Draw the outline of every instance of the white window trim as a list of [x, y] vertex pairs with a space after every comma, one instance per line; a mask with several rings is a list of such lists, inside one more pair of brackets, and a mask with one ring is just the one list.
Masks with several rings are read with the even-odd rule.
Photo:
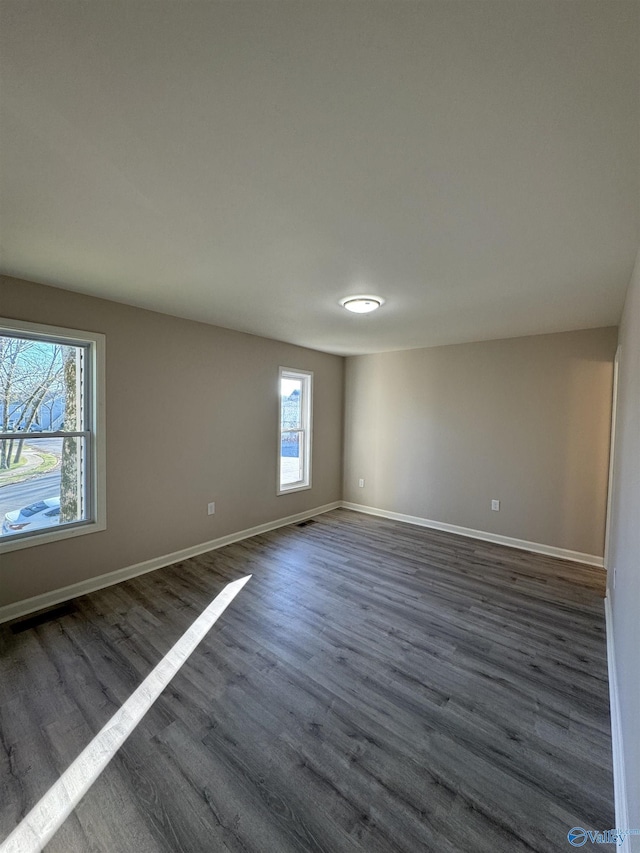
[[[277, 485], [276, 494], [280, 496], [313, 488], [312, 487], [312, 444], [313, 422], [313, 372], [305, 370], [284, 367], [280, 366], [278, 380], [278, 426], [277, 439], [278, 443], [277, 456]], [[281, 435], [282, 431], [281, 384], [282, 378], [303, 379], [303, 396], [302, 407], [303, 429], [305, 438], [304, 445], [304, 455], [306, 471], [306, 475], [303, 480], [285, 486], [281, 486]]]
[[90, 491], [93, 515], [91, 519], [57, 528], [35, 532], [23, 538], [10, 538], [0, 537], [0, 554], [100, 531], [106, 529], [106, 429], [105, 406], [105, 352], [106, 340], [104, 334], [33, 323], [0, 317], [0, 334], [7, 333], [23, 332], [29, 337], [45, 340], [54, 340], [71, 345], [89, 345], [88, 352], [91, 368], [91, 421], [86, 425], [92, 434], [92, 453], [88, 463], [87, 487]]

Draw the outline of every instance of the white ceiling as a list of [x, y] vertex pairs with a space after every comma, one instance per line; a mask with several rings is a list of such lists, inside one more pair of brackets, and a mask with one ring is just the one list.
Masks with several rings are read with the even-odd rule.
[[[177, 315], [343, 354], [408, 348], [617, 324], [639, 241], [639, 3], [620, 0], [470, 0], [396, 0], [169, 2], [161, 0], [2, 0], [2, 268], [6, 273]], [[360, 317], [342, 310], [337, 300], [357, 291], [378, 294], [387, 300], [381, 311]]]

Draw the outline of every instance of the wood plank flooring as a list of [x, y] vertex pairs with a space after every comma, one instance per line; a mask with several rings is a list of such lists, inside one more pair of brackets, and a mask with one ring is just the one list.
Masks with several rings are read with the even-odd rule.
[[365, 853], [485, 853], [568, 850], [567, 833], [572, 826], [606, 830], [614, 825], [606, 653], [603, 610], [604, 572], [597, 569], [343, 510], [320, 515], [314, 524], [274, 531], [81, 598], [54, 619], [14, 634], [6, 625], [0, 632], [0, 840], [8, 835], [228, 581], [253, 573], [251, 580], [180, 671], [46, 848], [49, 853], [157, 853], [213, 851]]

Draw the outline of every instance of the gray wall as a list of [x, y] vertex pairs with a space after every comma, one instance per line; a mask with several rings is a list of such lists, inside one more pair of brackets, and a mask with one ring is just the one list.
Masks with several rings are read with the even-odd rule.
[[[638, 676], [638, 660], [640, 653], [640, 252], [627, 296], [620, 332], [621, 353], [619, 367], [614, 475], [612, 490], [612, 511], [609, 547], [609, 594], [611, 598], [613, 630], [622, 731], [630, 828], [640, 828], [640, 680]], [[631, 850], [640, 851], [640, 836], [632, 839]], [[613, 569], [617, 580], [613, 589]]]
[[[237, 531], [341, 499], [343, 374], [345, 360], [336, 356], [2, 276], [0, 280], [0, 316], [104, 333], [106, 337], [107, 531], [1, 555], [0, 606], [157, 557]], [[283, 496], [276, 496], [278, 365], [314, 371], [313, 489]], [[217, 514], [207, 517], [206, 504], [214, 499]]]
[[[344, 499], [355, 503], [599, 556], [603, 555], [613, 363], [617, 340], [616, 328], [599, 329], [353, 357], [347, 359], [346, 383]], [[501, 500], [500, 512], [490, 511], [491, 498]], [[358, 478], [365, 478], [365, 488], [358, 488]]]

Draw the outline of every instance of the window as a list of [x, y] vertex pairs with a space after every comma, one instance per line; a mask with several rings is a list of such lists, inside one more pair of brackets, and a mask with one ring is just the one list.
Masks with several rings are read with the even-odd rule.
[[0, 319], [0, 551], [7, 551], [105, 529], [104, 412], [104, 335]]
[[279, 373], [280, 411], [279, 418], [278, 483], [278, 494], [311, 488], [311, 442], [312, 420], [312, 379], [314, 375], [310, 372], [290, 369], [281, 367]]

